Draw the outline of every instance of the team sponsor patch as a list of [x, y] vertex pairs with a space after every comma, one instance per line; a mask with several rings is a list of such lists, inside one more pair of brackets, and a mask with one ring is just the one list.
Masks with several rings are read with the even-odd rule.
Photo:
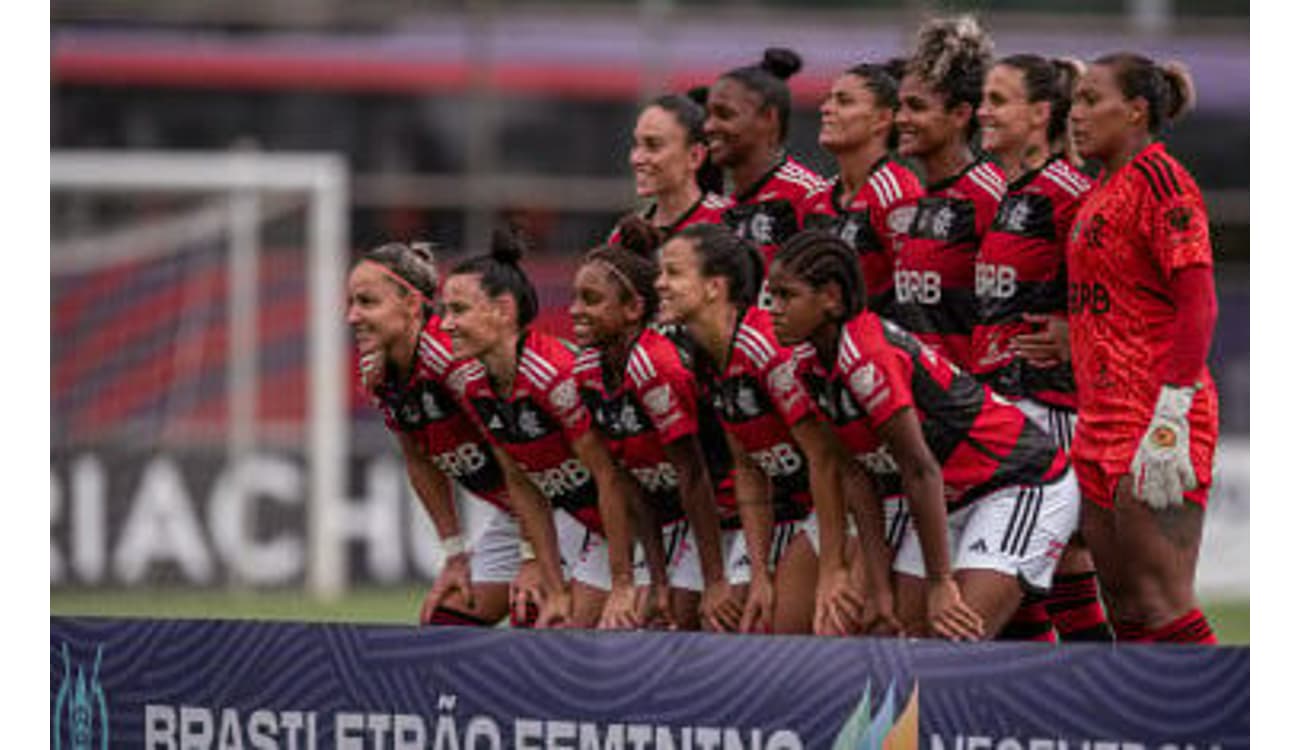
[[1191, 208], [1186, 206], [1178, 206], [1168, 210], [1165, 214], [1166, 221], [1170, 229], [1175, 232], [1185, 232], [1191, 227], [1193, 216], [1193, 212]]
[[865, 365], [855, 370], [850, 379], [850, 385], [854, 392], [862, 402], [869, 403], [877, 393], [885, 384], [884, 378], [872, 362]]
[[572, 408], [577, 404], [578, 396], [576, 386], [572, 378], [567, 378], [554, 388], [550, 397], [552, 402], [557, 409], [564, 411]]
[[662, 416], [668, 413], [672, 408], [672, 396], [669, 384], [664, 384], [647, 391], [644, 395], [644, 400], [648, 408], [653, 414]]

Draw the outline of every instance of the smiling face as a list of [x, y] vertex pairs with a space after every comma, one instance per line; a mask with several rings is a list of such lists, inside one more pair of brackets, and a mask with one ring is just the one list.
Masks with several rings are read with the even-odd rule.
[[893, 111], [877, 103], [875, 94], [869, 89], [865, 80], [856, 74], [847, 73], [838, 77], [820, 108], [821, 122], [818, 140], [821, 147], [832, 153], [839, 153], [851, 151], [864, 145], [888, 132], [893, 118]]
[[1016, 154], [1022, 151], [1033, 134], [1041, 130], [1045, 136], [1050, 110], [1050, 102], [1033, 102], [1029, 100], [1023, 72], [1015, 67], [1007, 65], [996, 65], [989, 72], [985, 79], [981, 104], [977, 114], [981, 130], [981, 144], [985, 150], [998, 154]]
[[409, 340], [420, 323], [420, 299], [401, 287], [389, 277], [374, 262], [361, 262], [352, 269], [348, 281], [348, 301], [346, 319], [353, 333], [355, 344], [360, 355], [378, 352], [388, 357], [398, 343]]
[[781, 262], [775, 262], [772, 267], [769, 279], [769, 289], [772, 295], [771, 315], [775, 334], [781, 346], [792, 346], [808, 339], [822, 326], [836, 319], [839, 309], [839, 297], [833, 284], [829, 284], [819, 289], [786, 270]]
[[775, 108], [763, 109], [760, 96], [736, 80], [723, 77], [710, 88], [707, 103], [707, 116], [704, 129], [709, 151], [714, 163], [723, 168], [730, 168], [743, 163], [753, 154], [767, 148], [777, 140], [777, 114]]
[[902, 80], [899, 91], [900, 106], [894, 120], [899, 134], [898, 151], [905, 156], [923, 158], [939, 151], [955, 140], [964, 138], [964, 131], [970, 115], [970, 105], [959, 104], [950, 110], [945, 107], [944, 95], [932, 88], [916, 75], [909, 73]]
[[1123, 152], [1136, 131], [1145, 132], [1144, 109], [1146, 103], [1144, 99], [1126, 100], [1112, 67], [1108, 65], [1093, 64], [1088, 66], [1075, 91], [1070, 112], [1071, 134], [1080, 156], [1105, 161], [1112, 155]]
[[589, 262], [581, 267], [575, 277], [573, 300], [570, 307], [575, 342], [581, 346], [602, 346], [618, 340], [629, 330], [638, 325], [644, 308], [639, 298], [633, 295], [613, 277], [605, 264], [600, 262]]
[[633, 135], [633, 146], [629, 154], [629, 162], [632, 167], [638, 196], [648, 197], [680, 191], [688, 187], [706, 156], [706, 147], [699, 143], [690, 143], [687, 130], [672, 113], [659, 106], [649, 106], [638, 116]]
[[693, 243], [689, 239], [675, 238], [664, 245], [660, 253], [660, 270], [655, 286], [660, 298], [659, 321], [666, 323], [686, 323], [707, 306], [712, 296], [716, 296], [717, 290], [710, 292], [710, 285], [719, 285], [722, 280], [705, 278], [701, 273], [701, 264]]
[[482, 285], [478, 274], [457, 274], [448, 278], [442, 291], [443, 311], [441, 329], [449, 334], [454, 355], [458, 358], [479, 358], [499, 345], [513, 328], [506, 312], [508, 293], [494, 299], [488, 296]]

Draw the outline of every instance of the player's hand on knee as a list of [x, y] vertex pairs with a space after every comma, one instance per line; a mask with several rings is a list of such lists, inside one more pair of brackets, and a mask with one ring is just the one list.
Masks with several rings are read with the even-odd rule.
[[512, 623], [527, 626], [535, 625], [535, 619], [546, 597], [543, 593], [540, 564], [534, 560], [529, 560], [522, 563], [519, 571], [510, 585], [509, 598]]
[[818, 635], [835, 636], [852, 635], [860, 630], [863, 608], [863, 600], [861, 595], [852, 584], [850, 570], [844, 566], [830, 571], [822, 571], [818, 577], [813, 624], [813, 632]]
[[1187, 417], [1196, 391], [1196, 386], [1180, 387], [1165, 385], [1161, 389], [1151, 421], [1139, 444], [1130, 466], [1135, 498], [1158, 510], [1181, 504], [1184, 492], [1195, 489], [1197, 482], [1190, 456], [1190, 429]]
[[984, 636], [984, 626], [982, 617], [964, 601], [956, 580], [949, 575], [927, 581], [927, 616], [929, 627], [936, 636], [952, 640], [981, 640]]
[[598, 625], [599, 629], [635, 629], [641, 626], [643, 622], [638, 604], [637, 588], [630, 582], [624, 583], [616, 582], [611, 587], [610, 592], [605, 601]]
[[426, 595], [421, 607], [420, 618], [421, 624], [429, 624], [439, 607], [459, 593], [466, 608], [472, 610], [475, 605], [471, 572], [468, 553], [462, 552], [448, 558], [445, 562], [443, 569]]
[[770, 574], [756, 570], [749, 584], [748, 595], [740, 623], [740, 632], [748, 633], [752, 632], [769, 633], [773, 632], [773, 623], [775, 604], [775, 591]]
[[740, 599], [733, 595], [733, 589], [725, 579], [721, 578], [706, 585], [700, 601], [700, 618], [706, 629], [715, 632], [735, 632], [739, 627], [743, 612], [744, 605]]

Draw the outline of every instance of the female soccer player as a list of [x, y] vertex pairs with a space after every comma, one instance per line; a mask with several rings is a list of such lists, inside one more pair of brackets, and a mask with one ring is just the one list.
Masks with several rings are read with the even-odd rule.
[[970, 335], [976, 318], [974, 290], [974, 256], [979, 243], [991, 225], [1006, 187], [1002, 173], [994, 163], [976, 158], [969, 144], [974, 133], [985, 73], [991, 61], [992, 44], [972, 17], [965, 16], [955, 19], [939, 19], [926, 24], [919, 32], [917, 49], [909, 61], [899, 91], [900, 105], [895, 121], [899, 136], [899, 154], [914, 158], [923, 168], [927, 189], [906, 227], [907, 236], [898, 253], [895, 273], [896, 321], [963, 369], [970, 367]]
[[[444, 284], [442, 330], [448, 333], [456, 357], [476, 359], [475, 367], [462, 369], [451, 382], [461, 397], [468, 401], [479, 423], [498, 449], [496, 454], [506, 472], [510, 496], [527, 540], [533, 545], [541, 568], [545, 598], [539, 614], [539, 625], [570, 622], [580, 627], [635, 627], [643, 622], [633, 582], [631, 518], [642, 511], [636, 486], [618, 467], [592, 427], [591, 415], [581, 401], [573, 377], [573, 354], [557, 339], [528, 329], [538, 310], [537, 294], [517, 263], [522, 252], [516, 239], [502, 232], [494, 235], [492, 252], [463, 261], [454, 268]], [[573, 567], [573, 599], [563, 579], [557, 535], [548, 504], [568, 510], [587, 529], [586, 547], [598, 539], [609, 540], [608, 571], [584, 571], [581, 561]], [[664, 581], [662, 549], [657, 532], [646, 543], [656, 583]], [[608, 594], [583, 580], [600, 580], [607, 574], [611, 581]]]
[[[349, 276], [347, 320], [354, 333], [367, 394], [382, 413], [388, 429], [398, 437], [412, 485], [434, 524], [446, 554], [443, 570], [425, 598], [420, 614], [420, 623], [493, 625], [508, 612], [508, 586], [520, 569], [519, 530], [510, 513], [504, 475], [489, 445], [445, 383], [448, 375], [457, 365], [431, 305], [438, 279], [431, 252], [425, 246], [388, 243], [368, 251], [353, 267]], [[465, 494], [491, 505], [491, 518], [472, 555], [461, 536], [451, 478]]]
[[879, 314], [893, 318], [894, 292], [894, 258], [904, 232], [895, 227], [903, 224], [906, 215], [925, 191], [912, 171], [890, 159], [890, 147], [894, 134], [893, 118], [898, 106], [898, 81], [885, 65], [860, 64], [837, 76], [821, 108], [820, 146], [835, 156], [840, 172], [831, 184], [811, 197], [804, 210], [804, 226], [827, 229], [857, 249], [868, 291], [868, 307]]
[[[641, 216], [668, 235], [694, 223], [719, 223], [725, 203], [724, 199], [705, 190], [701, 180], [701, 173], [712, 168], [704, 134], [705, 110], [701, 105], [684, 95], [665, 95], [657, 98], [641, 110], [635, 126], [629, 160], [634, 175], [638, 197], [654, 199]], [[617, 227], [608, 242], [613, 245], [620, 241]]]
[[1215, 643], [1215, 637], [1196, 601], [1193, 584], [1218, 432], [1218, 394], [1206, 364], [1217, 311], [1207, 213], [1197, 183], [1155, 138], [1166, 124], [1184, 114], [1194, 101], [1191, 77], [1180, 64], [1160, 65], [1133, 53], [1104, 55], [1089, 65], [1076, 91], [1070, 119], [1079, 154], [1102, 162], [1102, 180], [1079, 210], [1068, 240], [1070, 339], [1079, 403], [1073, 454], [1085, 499], [1081, 528], [1095, 559], [1116, 634], [1122, 640]]
[[785, 150], [791, 106], [791, 94], [785, 82], [802, 68], [802, 59], [790, 49], [773, 48], [766, 50], [761, 64], [733, 69], [720, 77], [709, 90], [704, 131], [712, 161], [723, 170], [731, 185], [723, 220], [741, 237], [755, 244], [763, 255], [764, 270], [781, 242], [800, 229], [802, 221], [800, 208], [810, 195], [824, 187], [825, 180], [789, 156]]
[[[809, 229], [789, 240], [777, 256], [770, 279], [774, 299], [773, 324], [781, 343], [808, 342], [797, 355], [802, 377], [830, 414], [838, 436], [851, 453], [885, 484], [901, 484], [912, 521], [895, 559], [898, 616], [911, 635], [927, 632], [950, 638], [989, 638], [999, 633], [1021, 602], [1022, 588], [1047, 589], [1057, 557], [1078, 523], [1079, 499], [1066, 456], [1022, 412], [903, 329], [867, 310], [865, 289], [855, 251], [833, 234]], [[867, 523], [862, 533], [873, 599], [879, 602], [881, 561], [888, 558], [882, 522]], [[822, 514], [819, 505], [818, 524], [824, 540], [842, 535], [845, 514]]]
[[[722, 226], [701, 224], [684, 229], [662, 247], [657, 285], [661, 302], [660, 321], [682, 324], [701, 352], [696, 369], [709, 389], [726, 433], [736, 467], [736, 497], [744, 538], [731, 540], [731, 581], [749, 583], [742, 630], [795, 630], [809, 620], [818, 633], [847, 633], [854, 630], [861, 603], [849, 582], [845, 540], [833, 536], [840, 528], [821, 536], [826, 567], [818, 578], [814, 603], [807, 600], [808, 582], [777, 575], [775, 589], [769, 569], [781, 556], [814, 501], [831, 513], [843, 513], [838, 446], [796, 376], [790, 350], [776, 343], [768, 313], [753, 307], [763, 274], [762, 261], [752, 246]], [[815, 617], [798, 609], [801, 602], [814, 609]], [[787, 614], [773, 608], [792, 608]]]
[[[1015, 55], [998, 61], [985, 78], [983, 101], [978, 111], [982, 147], [1001, 164], [1009, 184], [994, 221], [976, 255], [975, 295], [978, 318], [972, 334], [972, 374], [1011, 399], [1066, 451], [1073, 435], [1076, 399], [1073, 377], [1068, 360], [1040, 367], [1019, 354], [1020, 336], [1036, 337], [1038, 329], [1066, 317], [1067, 290], [1065, 244], [1068, 231], [1092, 181], [1073, 166], [1067, 155], [1067, 121], [1074, 84], [1083, 64], [1069, 61], [1051, 61], [1038, 55]], [[1053, 625], [1064, 640], [1114, 640], [1098, 599], [1093, 563], [1077, 534], [1062, 558], [1047, 602], [1028, 601], [1002, 637], [1051, 640]]]
[[657, 315], [660, 300], [654, 286], [659, 267], [651, 255], [662, 244], [662, 234], [641, 218], [631, 217], [619, 224], [620, 244], [599, 246], [586, 254], [576, 274], [571, 312], [576, 343], [587, 348], [578, 356], [574, 369], [579, 391], [617, 459], [636, 478], [663, 531], [672, 597], [673, 622], [681, 629], [696, 629], [701, 620], [711, 630], [735, 630], [739, 624], [741, 602], [732, 598], [723, 565], [718, 514], [713, 493], [713, 475], [725, 475], [727, 466], [710, 467], [701, 442], [701, 429], [716, 419], [707, 403], [701, 407], [694, 379], [675, 343], [650, 325]]

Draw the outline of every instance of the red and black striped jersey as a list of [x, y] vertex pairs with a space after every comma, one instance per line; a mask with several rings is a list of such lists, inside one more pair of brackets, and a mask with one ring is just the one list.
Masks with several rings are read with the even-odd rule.
[[812, 508], [808, 462], [795, 440], [790, 428], [806, 417], [816, 417], [816, 408], [797, 376], [791, 350], [777, 343], [769, 313], [756, 307], [748, 309], [738, 322], [730, 344], [727, 362], [720, 372], [707, 366], [704, 377], [714, 408], [727, 432], [734, 436], [750, 457], [770, 478], [776, 520], [800, 519]]
[[916, 411], [927, 446], [942, 468], [945, 499], [951, 511], [1004, 486], [1045, 483], [1057, 479], [1068, 467], [1068, 460], [1047, 435], [1013, 405], [897, 325], [866, 310], [844, 325], [834, 366], [828, 373], [810, 344], [800, 344], [795, 356], [801, 379], [815, 395], [820, 409], [830, 417], [838, 438], [878, 481], [883, 494], [902, 492], [897, 465], [878, 437], [878, 429], [902, 408], [911, 407]]
[[1012, 338], [1033, 329], [1020, 318], [1025, 313], [1049, 313], [1066, 315], [1068, 283], [1065, 244], [1071, 224], [1086, 194], [1092, 189], [1092, 181], [1059, 155], [1010, 184], [991, 227], [981, 242], [976, 258], [975, 291], [978, 316], [972, 335], [971, 372], [1002, 394], [1014, 398], [1029, 397], [1057, 407], [1074, 408], [1075, 392], [1072, 370], [1068, 361], [1052, 368], [1034, 367], [1011, 352]]
[[[663, 228], [666, 238], [674, 235], [679, 231], [695, 224], [722, 224], [722, 214], [728, 204], [726, 199], [713, 193], [706, 193], [684, 212]], [[658, 203], [652, 203], [641, 213], [641, 218], [653, 223], [657, 215]], [[620, 237], [618, 227], [611, 231], [607, 241], [608, 245], [617, 245]]]
[[896, 320], [920, 339], [963, 368], [969, 368], [970, 338], [976, 318], [975, 293], [975, 258], [980, 242], [991, 226], [1005, 190], [1005, 182], [1000, 168], [988, 161], [977, 161], [952, 178], [928, 187], [926, 195], [918, 200], [914, 211], [904, 209], [895, 213], [901, 224], [906, 223], [906, 237], [897, 256], [895, 272]]
[[874, 166], [867, 181], [846, 202], [843, 184], [839, 176], [826, 188], [813, 195], [804, 208], [804, 228], [821, 228], [836, 234], [858, 252], [868, 297], [868, 309], [893, 318], [895, 256], [903, 238], [904, 231], [896, 228], [900, 220], [889, 221], [891, 216], [898, 208], [912, 205], [926, 193], [918, 178], [904, 166], [886, 157]]
[[727, 198], [727, 206], [723, 212], [723, 222], [740, 237], [754, 244], [763, 256], [765, 269], [769, 266], [781, 243], [800, 230], [803, 223], [802, 208], [811, 196], [827, 186], [824, 178], [787, 155], [779, 163], [742, 193], [735, 193]]
[[[1078, 419], [1072, 454], [1104, 464], [1108, 470], [1125, 471], [1148, 424], [1162, 384], [1159, 365], [1166, 358], [1174, 338], [1170, 331], [1177, 313], [1170, 290], [1171, 277], [1180, 268], [1214, 264], [1208, 218], [1201, 191], [1190, 174], [1157, 142], [1145, 148], [1091, 192], [1077, 213], [1067, 244], [1071, 352], [1078, 391]], [[1195, 395], [1189, 417], [1194, 434], [1213, 442], [1218, 426], [1218, 394], [1207, 366], [1195, 378], [1202, 386]]]
[[495, 445], [501, 448], [515, 461], [553, 505], [565, 509], [592, 531], [601, 532], [597, 488], [593, 476], [572, 451], [571, 443], [591, 430], [592, 419], [579, 394], [573, 375], [574, 354], [555, 337], [530, 330], [520, 337], [516, 374], [509, 397], [501, 398], [493, 390], [485, 367], [476, 361], [452, 374], [448, 382], [472, 407], [476, 419]]
[[447, 384], [448, 375], [459, 366], [469, 363], [453, 358], [448, 335], [440, 330], [441, 319], [434, 314], [426, 323], [418, 339], [414, 366], [407, 382], [399, 383], [390, 375], [370, 393], [371, 400], [381, 413], [389, 431], [411, 435], [424, 452], [444, 474], [480, 497], [508, 511], [509, 503], [503, 472], [487, 440], [470, 415], [467, 404], [459, 399]]
[[604, 368], [601, 349], [589, 348], [579, 353], [574, 366], [574, 376], [584, 402], [604, 436], [613, 456], [622, 463], [638, 482], [661, 523], [671, 523], [683, 517], [679, 477], [663, 447], [680, 439], [698, 434], [697, 397], [693, 374], [687, 370], [674, 343], [653, 328], [645, 328], [633, 345], [627, 360], [626, 372], [610, 373]]

